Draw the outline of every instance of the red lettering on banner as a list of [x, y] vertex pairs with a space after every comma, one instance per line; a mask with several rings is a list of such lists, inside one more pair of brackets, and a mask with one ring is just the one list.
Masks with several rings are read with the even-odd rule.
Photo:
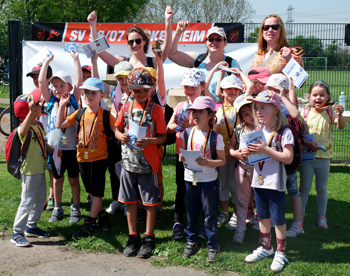
[[37, 37], [41, 42], [45, 37], [45, 30], [43, 29], [37, 29]]
[[230, 30], [230, 32], [229, 36], [232, 42], [236, 42], [239, 36], [239, 31], [237, 30]]

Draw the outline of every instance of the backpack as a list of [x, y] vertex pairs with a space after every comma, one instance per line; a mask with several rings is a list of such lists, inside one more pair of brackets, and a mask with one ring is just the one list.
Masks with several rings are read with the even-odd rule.
[[[32, 136], [33, 130], [30, 128], [23, 144], [21, 142], [19, 138], [18, 132], [18, 128], [21, 124], [14, 130], [13, 130], [7, 140], [5, 148], [7, 168], [8, 172], [16, 178], [19, 179], [21, 178], [20, 168], [24, 160], [29, 147]], [[44, 128], [41, 122], [36, 120], [36, 122], [39, 127], [39, 131], [43, 132], [42, 131]], [[35, 136], [37, 134], [34, 132]]]
[[[196, 69], [203, 61], [208, 55], [208, 53], [202, 53], [202, 55], [201, 53], [195, 61], [194, 66]], [[230, 68], [231, 66], [233, 60], [234, 59], [228, 56], [225, 56], [224, 62], [225, 60], [229, 65]], [[227, 75], [231, 75], [231, 73], [226, 71]]]

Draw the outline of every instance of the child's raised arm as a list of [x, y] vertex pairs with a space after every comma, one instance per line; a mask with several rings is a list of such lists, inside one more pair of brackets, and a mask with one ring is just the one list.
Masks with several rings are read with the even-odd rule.
[[64, 120], [65, 108], [68, 103], [70, 98], [70, 93], [68, 92], [66, 92], [62, 94], [58, 110], [57, 114], [56, 127], [60, 129], [69, 127], [70, 125], [66, 118]]
[[29, 111], [29, 112], [26, 117], [23, 121], [19, 131], [19, 135], [22, 137], [28, 136], [27, 135], [30, 128], [31, 122], [32, 124], [33, 119], [35, 119], [35, 114], [36, 108], [40, 108], [40, 107], [36, 105], [34, 100], [32, 100], [28, 103]]
[[[94, 56], [91, 57], [91, 77], [100, 79], [98, 70], [98, 66], [97, 62], [99, 55], [97, 54], [96, 53], [94, 49]], [[104, 84], [104, 90], [106, 95], [108, 94], [109, 96], [109, 84], [108, 86], [105, 82]]]
[[216, 90], [216, 96], [220, 98], [222, 97], [221, 92], [220, 85], [221, 81], [225, 76], [225, 71], [219, 69], [218, 67], [221, 65], [227, 67], [229, 66], [227, 62], [223, 61], [218, 63], [217, 63], [209, 73], [206, 78], [206, 88], [205, 92], [206, 92], [205, 96], [209, 96], [215, 101], [214, 97], [212, 95], [209, 91], [209, 87], [213, 76], [215, 72], [220, 71], [219, 76], [217, 83]]
[[250, 94], [248, 95], [252, 96], [254, 89], [254, 87], [250, 79], [240, 70], [236, 68], [235, 69], [237, 70], [235, 70], [239, 75], [246, 87], [246, 89], [245, 93]]
[[52, 53], [48, 58], [44, 60], [43, 64], [40, 71], [38, 80], [39, 86], [39, 88], [43, 97], [45, 101], [46, 102], [48, 103], [51, 97], [51, 96], [47, 83], [46, 74], [47, 76], [47, 70], [50, 63], [53, 60], [54, 56]]
[[168, 4], [165, 10], [165, 36], [164, 43], [162, 49], [163, 55], [162, 57], [164, 62], [166, 60], [169, 54], [171, 46], [172, 46], [172, 35], [171, 20], [174, 13], [171, 7]]
[[163, 56], [164, 53], [157, 52], [153, 52], [155, 61], [156, 61], [157, 65], [157, 90], [161, 98], [165, 103], [166, 101], [166, 90], [164, 78]]
[[176, 116], [175, 109], [171, 118], [168, 123], [167, 128], [166, 126], [167, 133], [171, 134], [175, 132], [177, 124], [177, 119], [178, 115], [177, 114]]
[[81, 90], [79, 87], [83, 85], [83, 76], [80, 62], [79, 58], [79, 54], [77, 50], [75, 53], [72, 49], [71, 52], [71, 57], [73, 58], [75, 70], [75, 82], [74, 87], [73, 94], [76, 100], [77, 100], [80, 98], [81, 94]]

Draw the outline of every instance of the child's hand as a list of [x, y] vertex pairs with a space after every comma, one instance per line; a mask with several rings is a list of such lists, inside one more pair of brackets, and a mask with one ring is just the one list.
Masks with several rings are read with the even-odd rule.
[[34, 100], [31, 100], [28, 105], [29, 109], [29, 110], [31, 113], [35, 113], [36, 111], [36, 105]]
[[146, 137], [145, 139], [140, 139], [136, 140], [135, 145], [136, 146], [140, 148], [145, 148], [149, 145], [149, 141]]
[[121, 142], [124, 143], [128, 143], [129, 141], [129, 135], [127, 133], [123, 133], [122, 136]]
[[54, 58], [54, 56], [52, 52], [51, 55], [47, 58], [46, 58], [44, 62], [51, 63]]
[[153, 54], [157, 64], [163, 63], [163, 54], [164, 53], [160, 52], [153, 51]]
[[241, 159], [247, 160], [249, 155], [252, 153], [250, 152], [248, 147], [244, 147], [239, 150], [241, 151], [243, 158]]
[[179, 157], [179, 162], [185, 162], [186, 161], [182, 154], [180, 152]]
[[248, 148], [251, 153], [253, 152], [256, 153], [267, 153], [268, 146], [263, 142], [261, 140], [257, 139], [258, 143], [258, 144], [253, 143], [249, 143], [249, 144]]
[[61, 157], [62, 155], [62, 150], [60, 149], [58, 149], [57, 154], [58, 157]]
[[309, 142], [308, 147], [309, 149], [315, 152], [319, 150], [321, 148], [318, 147], [316, 142]]
[[281, 55], [288, 63], [292, 57], [291, 50], [291, 49], [287, 47], [283, 47], [281, 50]]
[[191, 123], [190, 125], [189, 120], [186, 116], [182, 118], [184, 119], [182, 120], [177, 120], [177, 125], [178, 125], [183, 129], [190, 127], [191, 127]]
[[178, 124], [178, 114], [175, 114], [174, 119], [174, 123], [177, 124]]
[[90, 25], [95, 24], [96, 24], [97, 20], [97, 15], [95, 11], [93, 11], [88, 15], [87, 20], [88, 21]]
[[118, 107], [118, 113], [123, 106], [123, 103], [121, 102], [119, 102]]
[[172, 10], [171, 6], [167, 5], [167, 6], [165, 10], [165, 21], [169, 23], [171, 23], [171, 19], [174, 14], [173, 10]]
[[285, 97], [284, 89], [282, 87], [278, 86], [274, 86], [273, 88], [275, 89], [276, 95], [277, 93], [279, 97], [282, 98], [284, 95]]
[[189, 21], [180, 21], [177, 25], [177, 27], [176, 31], [180, 33], [182, 33], [186, 31], [189, 27]]
[[74, 52], [73, 48], [70, 53], [72, 58], [74, 59], [72, 60], [77, 60], [79, 57], [79, 52], [77, 51]]
[[289, 92], [290, 94], [295, 93], [295, 85], [294, 85], [292, 77], [289, 77]]
[[208, 164], [208, 160], [204, 157], [200, 157], [196, 159], [196, 162], [199, 164], [197, 165], [203, 166], [207, 166]]
[[344, 107], [341, 105], [336, 105], [335, 108], [336, 113], [338, 117], [342, 115], [344, 111]]
[[70, 97], [70, 93], [68, 92], [64, 92], [61, 96], [60, 102], [60, 106], [65, 106], [69, 101]]

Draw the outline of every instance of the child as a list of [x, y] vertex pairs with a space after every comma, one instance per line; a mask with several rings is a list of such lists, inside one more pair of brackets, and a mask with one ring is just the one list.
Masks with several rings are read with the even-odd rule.
[[238, 120], [242, 123], [236, 127], [228, 146], [228, 149], [231, 156], [238, 160], [235, 174], [235, 178], [237, 199], [237, 203], [236, 207], [237, 211], [237, 225], [233, 240], [234, 243], [243, 243], [246, 229], [246, 219], [250, 203], [253, 195], [251, 185], [253, 173], [253, 166], [248, 165], [242, 161], [247, 161], [246, 158], [249, 153], [248, 148], [241, 143], [241, 135], [253, 132], [255, 128], [255, 122], [252, 110], [252, 102], [247, 99], [253, 98], [247, 94], [238, 96], [234, 103], [234, 107], [238, 115]]
[[81, 214], [79, 208], [80, 200], [79, 170], [76, 158], [76, 127], [70, 127], [62, 129], [56, 129], [56, 122], [59, 102], [63, 93], [69, 92], [74, 88], [74, 92], [66, 109], [65, 116], [69, 115], [79, 108], [77, 101], [80, 97], [80, 91], [79, 87], [82, 83], [82, 72], [78, 56], [78, 52], [74, 53], [72, 50], [71, 55], [73, 59], [75, 68], [76, 78], [75, 87], [72, 86], [72, 80], [68, 73], [60, 71], [53, 75], [50, 80], [52, 87], [52, 96], [46, 82], [46, 73], [48, 66], [54, 57], [52, 53], [43, 63], [39, 76], [39, 85], [43, 98], [48, 104], [48, 115], [49, 119], [48, 138], [48, 144], [53, 147], [57, 145], [62, 151], [62, 160], [60, 173], [58, 173], [52, 158], [52, 154], [50, 154], [50, 159], [54, 180], [54, 196], [55, 200], [53, 213], [48, 222], [55, 222], [63, 219], [64, 212], [62, 206], [62, 193], [64, 178], [64, 174], [67, 169], [68, 173], [68, 178], [71, 186], [73, 202], [71, 206], [70, 223], [79, 222]]
[[[20, 169], [21, 174], [22, 188], [21, 201], [15, 219], [13, 229], [13, 234], [10, 241], [20, 247], [30, 246], [30, 242], [23, 235], [24, 229], [26, 236], [42, 238], [49, 238], [49, 233], [39, 228], [37, 224], [41, 216], [46, 196], [46, 182], [45, 177], [46, 157], [46, 153], [44, 136], [46, 135], [45, 130], [40, 127], [34, 120], [41, 115], [40, 99], [41, 95], [39, 89], [35, 89], [31, 94], [19, 96], [14, 103], [14, 111], [16, 116], [23, 120], [23, 124], [18, 127], [18, 134], [23, 144], [30, 130], [32, 136], [27, 153]], [[53, 148], [47, 145], [47, 150], [53, 153]]]
[[[250, 143], [248, 147], [250, 153], [263, 153], [271, 156], [271, 159], [254, 164], [254, 170], [252, 182], [252, 186], [254, 189], [257, 214], [259, 222], [261, 246], [255, 250], [250, 255], [246, 256], [245, 261], [250, 263], [255, 262], [264, 257], [272, 257], [274, 254], [274, 259], [269, 269], [275, 271], [281, 271], [287, 261], [285, 252], [286, 246], [285, 198], [285, 194], [287, 175], [284, 166], [280, 166], [279, 162], [290, 164], [293, 159], [293, 148], [294, 138], [290, 129], [286, 128], [283, 132], [281, 142], [282, 152], [269, 146], [274, 139], [276, 131], [288, 124], [288, 119], [280, 112], [281, 101], [279, 96], [273, 91], [266, 90], [262, 92], [254, 99], [248, 99], [254, 101], [254, 114], [255, 122], [263, 131], [267, 144], [259, 140], [257, 144]], [[271, 243], [271, 230], [270, 217], [275, 225], [277, 244], [277, 250], [275, 254]], [[280, 176], [280, 168], [283, 172]]]
[[[84, 100], [87, 106], [81, 117], [80, 124], [80, 128], [77, 149], [77, 158], [80, 172], [87, 193], [89, 193], [92, 203], [89, 218], [85, 219], [83, 226], [73, 233], [73, 238], [77, 238], [85, 237], [92, 233], [96, 228], [96, 222], [97, 216], [100, 229], [104, 231], [108, 230], [108, 215], [104, 210], [102, 204], [102, 199], [104, 195], [105, 181], [105, 177], [108, 161], [107, 140], [108, 138], [104, 128], [103, 119], [103, 114], [104, 110], [100, 107], [99, 102], [104, 98], [104, 85], [102, 81], [96, 78], [89, 78], [78, 88], [83, 89]], [[61, 97], [60, 105], [58, 111], [56, 126], [58, 129], [66, 128], [77, 123], [76, 119], [78, 111], [71, 114], [64, 118], [64, 111], [70, 99], [70, 94], [66, 91]], [[109, 115], [110, 128], [113, 129], [115, 121], [114, 116]]]
[[[192, 115], [195, 126], [182, 132], [181, 136], [182, 142], [181, 148], [185, 150], [199, 150], [203, 156], [195, 160], [203, 168], [203, 172], [194, 172], [186, 168], [185, 171], [185, 198], [187, 213], [187, 225], [186, 230], [187, 236], [187, 243], [182, 255], [187, 258], [194, 254], [198, 244], [198, 224], [200, 209], [203, 209], [205, 231], [208, 238], [207, 247], [209, 248], [207, 262], [213, 262], [220, 251], [219, 238], [218, 240], [217, 212], [219, 197], [218, 171], [214, 168], [223, 166], [225, 163], [225, 157], [223, 137], [211, 130], [214, 121], [215, 103], [213, 99], [207, 95], [198, 99], [188, 110], [192, 110]], [[216, 153], [212, 153], [210, 148], [212, 136], [216, 141], [215, 145]], [[180, 152], [179, 161], [181, 162], [186, 161]], [[185, 132], [189, 133], [186, 145]], [[211, 158], [216, 154], [216, 159]]]
[[[316, 176], [315, 184], [317, 195], [318, 214], [317, 223], [318, 227], [326, 229], [328, 228], [326, 216], [327, 198], [327, 185], [330, 167], [330, 161], [333, 157], [331, 136], [332, 124], [334, 124], [340, 129], [345, 128], [346, 123], [342, 114], [344, 110], [343, 106], [339, 105], [335, 105], [335, 112], [332, 112], [329, 108], [332, 106], [330, 94], [330, 89], [327, 83], [323, 81], [316, 81], [310, 86], [309, 93], [309, 99], [312, 105], [312, 109], [305, 109], [303, 115], [304, 119], [304, 123], [307, 127], [310, 134], [314, 134], [314, 142], [309, 142], [304, 140], [305, 146], [315, 152], [315, 160], [313, 161], [302, 162], [300, 166], [300, 190], [302, 202], [302, 213], [304, 217], [309, 192], [311, 188], [314, 173]], [[320, 150], [319, 146], [324, 146], [326, 151]]]
[[[146, 228], [139, 254], [140, 258], [148, 258], [151, 256], [155, 240], [153, 233], [156, 215], [156, 207], [160, 202], [157, 179], [157, 173], [159, 166], [159, 155], [157, 146], [165, 142], [166, 138], [166, 133], [165, 122], [162, 109], [160, 106], [149, 100], [151, 89], [154, 85], [155, 81], [151, 74], [145, 68], [134, 68], [130, 73], [128, 77], [128, 87], [131, 91], [134, 100], [125, 104], [119, 113], [114, 129], [116, 138], [122, 142], [122, 170], [119, 194], [119, 201], [127, 204], [127, 216], [129, 232], [127, 244], [123, 252], [125, 256], [132, 256], [136, 255], [138, 246], [140, 241], [140, 235], [137, 230], [137, 218], [138, 202], [142, 202], [146, 207], [147, 213]], [[125, 143], [129, 143], [128, 127], [131, 120], [136, 124], [146, 128], [146, 138], [135, 140], [135, 146], [144, 150], [134, 150]], [[124, 112], [125, 108], [129, 112]]]
[[[184, 88], [184, 92], [188, 100], [180, 103], [175, 107], [173, 115], [168, 124], [167, 129], [167, 133], [174, 133], [178, 125], [182, 130], [188, 127], [193, 126], [193, 121], [191, 116], [186, 117], [182, 120], [178, 120], [179, 113], [186, 103], [191, 104], [205, 91], [205, 75], [203, 71], [199, 69], [195, 68], [191, 68], [186, 71], [182, 79], [181, 86], [185, 87]], [[175, 208], [173, 232], [172, 239], [182, 239], [184, 232], [184, 228], [183, 223], [185, 211], [185, 192], [184, 173], [183, 164], [179, 162], [179, 158], [180, 150], [181, 146], [180, 131], [176, 131], [176, 182], [177, 188], [175, 200]]]
[[268, 69], [267, 69], [264, 67], [253, 67], [255, 68], [251, 68], [248, 73], [248, 78], [252, 81], [253, 85], [253, 94], [252, 92], [253, 97], [256, 97], [260, 92], [264, 90], [264, 87], [268, 80], [271, 75], [271, 74]]

